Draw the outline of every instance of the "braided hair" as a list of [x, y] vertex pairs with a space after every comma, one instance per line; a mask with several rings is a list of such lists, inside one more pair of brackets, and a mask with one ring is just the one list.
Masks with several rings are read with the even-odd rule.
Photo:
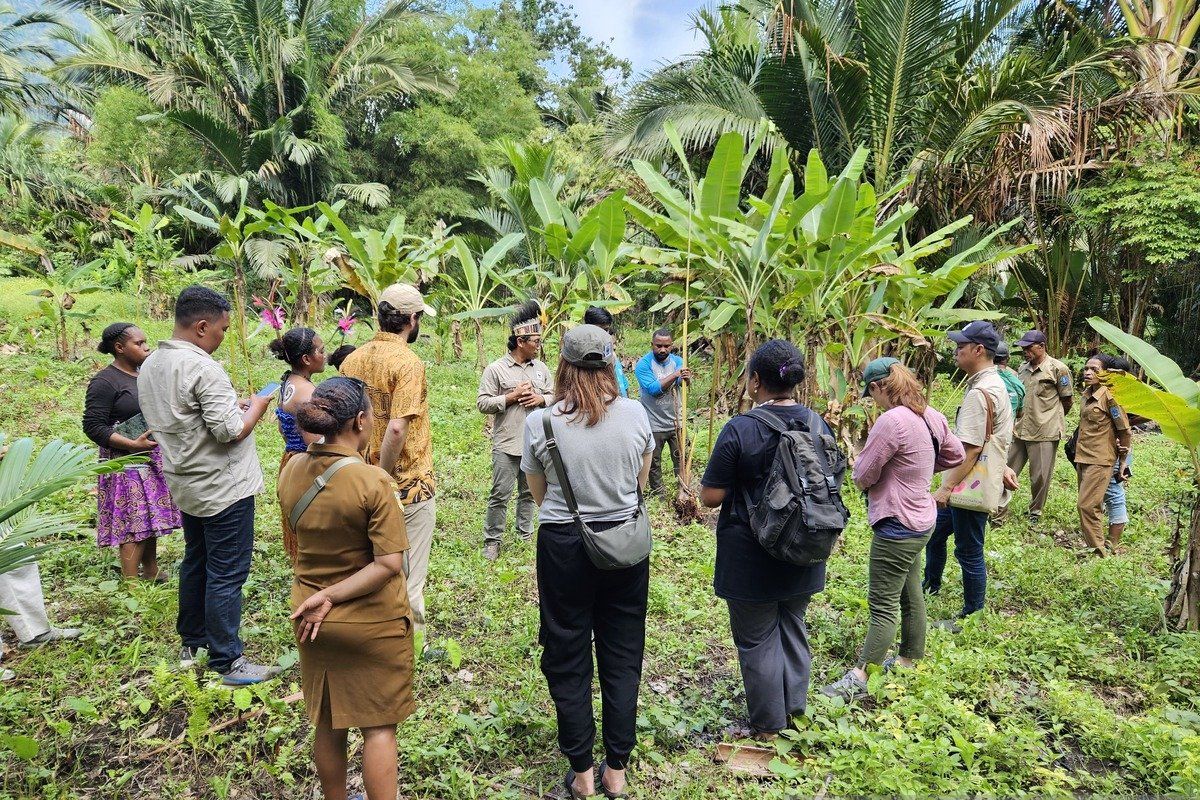
[[129, 334], [129, 331], [137, 327], [134, 323], [124, 322], [116, 322], [106, 327], [102, 333], [97, 349], [99, 352], [110, 356], [115, 354], [115, 347], [126, 339]]
[[360, 413], [367, 412], [369, 405], [364, 383], [351, 378], [337, 376], [324, 381], [318, 385], [309, 401], [300, 405], [296, 412], [296, 419], [301, 429], [309, 433], [329, 437], [337, 434]]

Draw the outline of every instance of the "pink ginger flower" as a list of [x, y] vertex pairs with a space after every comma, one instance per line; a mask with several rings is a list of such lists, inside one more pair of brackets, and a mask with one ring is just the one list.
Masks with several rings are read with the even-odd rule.
[[285, 321], [285, 310], [281, 307], [272, 308], [264, 307], [261, 312], [260, 316], [264, 323], [268, 325], [278, 332], [283, 328]]

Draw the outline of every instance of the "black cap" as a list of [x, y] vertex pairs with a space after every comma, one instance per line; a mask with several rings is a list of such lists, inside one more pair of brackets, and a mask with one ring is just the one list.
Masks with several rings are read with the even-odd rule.
[[989, 352], [995, 354], [1001, 341], [999, 334], [991, 323], [987, 321], [980, 320], [969, 323], [962, 331], [952, 331], [948, 333], [948, 338], [959, 344], [980, 344]]
[[1015, 347], [1024, 348], [1034, 344], [1045, 344], [1047, 341], [1045, 334], [1037, 330], [1030, 330], [1018, 341], [1015, 343]]

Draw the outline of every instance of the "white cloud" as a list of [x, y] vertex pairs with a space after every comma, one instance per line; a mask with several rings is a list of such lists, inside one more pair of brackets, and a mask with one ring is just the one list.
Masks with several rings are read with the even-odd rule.
[[599, 41], [611, 41], [611, 47], [616, 54], [631, 61], [636, 73], [653, 69], [657, 65], [698, 49], [699, 44], [689, 16], [702, 5], [702, 0], [567, 0], [576, 10], [580, 27], [586, 34]]

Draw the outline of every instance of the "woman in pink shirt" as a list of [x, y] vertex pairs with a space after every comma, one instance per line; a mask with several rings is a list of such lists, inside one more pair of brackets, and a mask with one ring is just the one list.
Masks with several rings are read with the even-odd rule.
[[[962, 443], [954, 436], [944, 415], [928, 406], [920, 383], [910, 370], [894, 358], [879, 358], [869, 363], [864, 373], [864, 390], [884, 411], [873, 427], [853, 469], [853, 480], [868, 496], [868, 520], [875, 532], [870, 551], [868, 601], [871, 620], [859, 663], [835, 683], [822, 689], [827, 696], [841, 696], [848, 700], [866, 693], [866, 664], [912, 668], [914, 660], [923, 657], [926, 633], [926, 610], [921, 585], [921, 557], [936, 522], [937, 508], [930, 492], [933, 473], [959, 465], [965, 457]], [[900, 626], [899, 657], [884, 659], [894, 640]]]

